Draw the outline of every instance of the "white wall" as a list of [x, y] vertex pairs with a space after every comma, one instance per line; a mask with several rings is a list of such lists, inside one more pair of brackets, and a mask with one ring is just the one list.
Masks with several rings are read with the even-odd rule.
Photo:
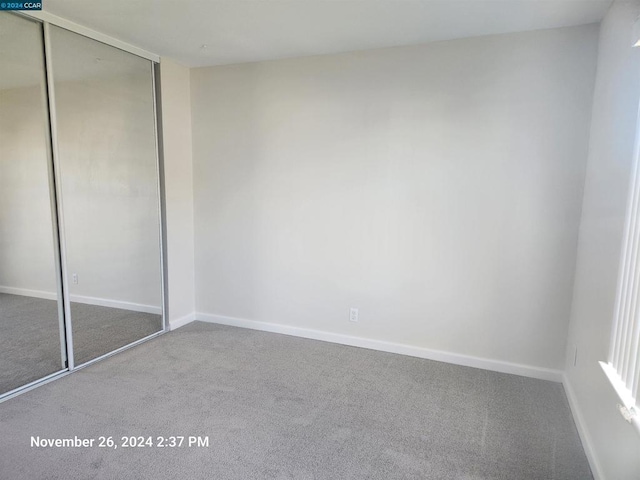
[[51, 27], [52, 78], [54, 83], [58, 157], [57, 165], [61, 174], [59, 188], [61, 194], [67, 275], [77, 274], [79, 283], [68, 282], [71, 297], [80, 296], [137, 304], [159, 309], [161, 302], [160, 224], [152, 72], [151, 62], [118, 49], [59, 28]]
[[[54, 298], [56, 290], [55, 269], [50, 210], [44, 111], [39, 87], [0, 90], [0, 244], [0, 289], [4, 291], [31, 293], [35, 290]], [[189, 69], [163, 58], [162, 67], [162, 98], [164, 118], [164, 137], [168, 236], [167, 240], [169, 280], [169, 319], [173, 320], [194, 313], [193, 209], [189, 77]], [[144, 270], [139, 268], [139, 262], [128, 262], [128, 268], [134, 268], [147, 278], [140, 284], [150, 289], [147, 293], [135, 285], [126, 284], [119, 280], [107, 286], [104, 272], [112, 270], [95, 253], [95, 238], [91, 238], [93, 229], [87, 228], [82, 237], [71, 236], [67, 241], [73, 250], [70, 267], [79, 273], [80, 283], [73, 286], [72, 301], [99, 298], [117, 302], [127, 301], [160, 307], [159, 260], [156, 244], [155, 253], [135, 239], [128, 238], [125, 246], [138, 261], [144, 252], [156, 255]], [[104, 150], [92, 139], [88, 139], [86, 129], [79, 128], [75, 119], [81, 121], [82, 116], [74, 117], [73, 108], [59, 107], [70, 124], [90, 142], [94, 152]], [[66, 191], [67, 208], [83, 208], [88, 199], [75, 196], [75, 189]], [[81, 168], [75, 173], [67, 158], [66, 173], [75, 177], [77, 183], [82, 183], [93, 174]], [[117, 117], [102, 103], [96, 116], [113, 119]], [[83, 84], [75, 84], [69, 88], [77, 98], [83, 91]], [[141, 144], [133, 137], [127, 148], [137, 153]], [[94, 219], [102, 224], [108, 223], [104, 214]], [[115, 275], [132, 278], [126, 271], [118, 270]], [[86, 258], [77, 256], [78, 245], [86, 253]], [[157, 239], [157, 221], [150, 232]], [[88, 100], [82, 104], [85, 108], [97, 102]], [[115, 108], [121, 107], [111, 100], [109, 104]], [[88, 162], [80, 160], [80, 167]], [[110, 203], [107, 208], [115, 209]], [[74, 221], [69, 215], [67, 221]]]
[[[599, 47], [598, 70], [594, 97], [589, 156], [584, 198], [571, 322], [567, 350], [566, 376], [587, 433], [586, 445], [595, 455], [602, 477], [611, 480], [637, 480], [640, 476], [640, 436], [616, 411], [617, 398], [597, 361], [606, 361], [614, 309], [627, 199], [633, 156], [640, 92], [640, 48], [632, 49], [632, 26], [640, 11], [638, 2], [620, 2], [614, 4], [602, 24]], [[573, 365], [575, 346], [578, 350], [577, 365]]]
[[193, 314], [195, 308], [194, 277], [193, 171], [192, 164], [190, 86], [190, 76], [189, 69], [163, 57], [161, 64], [161, 77], [165, 183], [166, 207], [169, 301], [169, 317], [171, 321], [178, 320]]
[[[0, 286], [27, 292], [35, 290], [54, 296], [56, 289], [54, 255], [50, 213], [44, 116], [39, 87], [0, 90], [0, 239], [3, 246], [0, 250]], [[163, 58], [161, 71], [164, 141], [165, 190], [167, 202], [169, 294], [169, 320], [180, 319], [194, 312], [193, 193], [191, 147], [191, 125], [189, 69]], [[89, 292], [93, 297], [105, 298], [108, 291], [109, 300], [121, 301], [128, 297], [110, 287], [107, 291], [104, 284], [97, 283]], [[100, 273], [105, 263], [97, 261], [87, 268], [78, 268], [82, 282], [75, 287], [75, 300], [90, 277], [85, 274], [92, 271]], [[128, 285], [129, 300], [150, 301], [159, 307], [159, 291], [152, 292], [153, 297], [145, 298], [139, 290]], [[143, 283], [150, 287], [159, 286], [157, 273], [147, 273], [148, 280]], [[130, 242], [127, 248], [141, 250], [136, 242]], [[66, 202], [77, 205], [81, 200], [69, 198]], [[81, 85], [72, 89], [77, 96]], [[104, 223], [106, 217], [102, 216], [96, 220]], [[65, 114], [72, 115], [72, 111], [66, 109]], [[158, 264], [157, 256], [153, 261]]]
[[[596, 62], [597, 25], [579, 27], [468, 39], [416, 46], [232, 66], [194, 69], [191, 73], [195, 215], [196, 305], [199, 312], [281, 324], [552, 369], [563, 368]], [[349, 306], [360, 307], [360, 322], [348, 322]]]
[[153, 113], [153, 96], [149, 69], [144, 79], [132, 74], [127, 77], [99, 80], [94, 79], [56, 84], [56, 106], [61, 183], [68, 275], [78, 274], [78, 284], [69, 283], [71, 296], [83, 296], [157, 307], [161, 306], [160, 230], [157, 165]]
[[[70, 284], [71, 301], [104, 304], [127, 309], [158, 312], [161, 306], [158, 197], [151, 75], [149, 62], [146, 70], [120, 79], [106, 76], [100, 79], [90, 78], [59, 83], [56, 87], [62, 198], [66, 238], [68, 274], [78, 273], [79, 284]], [[41, 88], [28, 87], [0, 90], [0, 269], [0, 291], [56, 298], [56, 278], [49, 194], [44, 108], [41, 103]], [[62, 63], [58, 62], [59, 71], [69, 72]], [[140, 111], [148, 113], [147, 117], [140, 118]]]
[[[6, 287], [52, 292], [56, 292], [56, 278], [48, 171], [47, 129], [42, 44], [38, 25], [12, 15], [0, 15], [0, 37], [6, 41], [0, 42], [0, 63], [12, 67], [3, 69], [0, 79], [0, 292]], [[20, 54], [16, 54], [14, 41], [19, 38]]]
[[31, 87], [0, 90], [0, 292], [5, 286], [13, 289], [50, 292], [54, 296], [56, 291], [56, 276], [48, 172], [48, 159], [46, 129], [46, 113], [41, 87]]

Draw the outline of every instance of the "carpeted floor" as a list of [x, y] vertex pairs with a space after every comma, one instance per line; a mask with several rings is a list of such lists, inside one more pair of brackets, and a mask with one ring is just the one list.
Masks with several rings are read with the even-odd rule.
[[[0, 404], [0, 478], [15, 479], [217, 479], [341, 479], [584, 480], [592, 478], [561, 384], [397, 355], [262, 332], [195, 322], [23, 395]], [[157, 445], [157, 436], [208, 436], [209, 447], [164, 447], [152, 446], [123, 448], [121, 436], [144, 436]], [[112, 437], [118, 448], [80, 448], [30, 447], [31, 436], [54, 438], [85, 438]]]
[[[6, 392], [64, 369], [61, 358], [57, 301], [0, 293], [0, 393]], [[71, 303], [71, 309], [76, 363], [81, 364], [160, 330], [162, 322], [159, 315], [131, 311], [76, 303]]]
[[64, 369], [61, 358], [58, 314], [56, 301], [50, 300], [44, 300], [30, 297], [0, 293], [0, 394], [41, 378], [47, 375]]

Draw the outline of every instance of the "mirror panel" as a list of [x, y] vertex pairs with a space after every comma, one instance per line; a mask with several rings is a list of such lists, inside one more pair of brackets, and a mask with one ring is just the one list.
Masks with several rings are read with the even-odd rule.
[[54, 227], [55, 213], [49, 143], [49, 126], [45, 80], [42, 29], [41, 24], [4, 12], [0, 16], [0, 324], [0, 395], [65, 369], [66, 352], [57, 247], [57, 234]]
[[64, 214], [61, 225], [65, 248], [66, 272], [69, 293], [75, 365], [79, 365], [161, 330], [163, 325], [158, 166], [156, 150], [153, 72], [152, 62], [104, 44], [51, 25], [50, 38], [58, 147], [59, 189]]

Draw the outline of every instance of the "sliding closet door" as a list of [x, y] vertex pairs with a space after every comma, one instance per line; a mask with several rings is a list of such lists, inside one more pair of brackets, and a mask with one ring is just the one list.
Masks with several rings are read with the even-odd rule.
[[5, 12], [0, 14], [0, 395], [65, 369], [66, 360], [59, 270], [57, 263], [57, 244], [52, 176], [51, 171], [48, 115], [45, 83], [42, 26], [38, 23]]
[[65, 274], [68, 285], [75, 365], [82, 364], [163, 329], [158, 166], [156, 150], [153, 69], [151, 61], [51, 25], [49, 33], [51, 68], [49, 74], [53, 77], [57, 147], [56, 159], [62, 205], [62, 232], [64, 244]]

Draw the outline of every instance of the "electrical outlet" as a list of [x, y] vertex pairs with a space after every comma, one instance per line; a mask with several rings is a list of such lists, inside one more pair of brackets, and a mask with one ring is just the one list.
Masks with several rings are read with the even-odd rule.
[[349, 320], [352, 322], [358, 322], [358, 308], [352, 307], [350, 309]]
[[72, 280], [73, 284], [78, 284], [78, 275], [75, 273], [73, 273], [72, 276]]

